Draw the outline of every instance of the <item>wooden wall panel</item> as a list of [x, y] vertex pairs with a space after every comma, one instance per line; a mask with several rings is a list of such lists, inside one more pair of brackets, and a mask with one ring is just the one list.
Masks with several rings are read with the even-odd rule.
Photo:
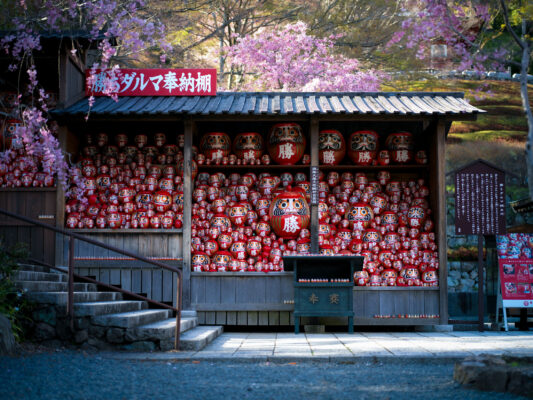
[[[0, 208], [50, 225], [55, 227], [56, 219], [56, 188], [0, 188]], [[21, 221], [0, 215], [0, 236], [3, 237], [7, 245], [12, 245], [18, 242], [28, 243], [31, 257], [53, 265], [55, 262], [56, 234], [41, 227], [36, 227]]]

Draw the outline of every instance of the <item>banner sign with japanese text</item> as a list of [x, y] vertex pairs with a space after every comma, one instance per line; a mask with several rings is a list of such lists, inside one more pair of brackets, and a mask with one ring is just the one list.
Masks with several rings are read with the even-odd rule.
[[532, 291], [533, 283], [533, 235], [529, 234], [515, 234], [497, 235], [497, 248], [499, 263], [499, 270], [503, 307], [533, 308], [533, 295]]
[[103, 96], [114, 94], [121, 96], [216, 96], [217, 69], [121, 69], [117, 71], [107, 70], [97, 70], [95, 75], [91, 77], [91, 70], [86, 70], [86, 96]]
[[463, 235], [475, 234], [480, 235], [494, 235], [506, 233], [505, 175], [503, 171], [494, 167], [483, 160], [479, 160], [457, 171], [455, 175], [455, 220], [456, 234]]

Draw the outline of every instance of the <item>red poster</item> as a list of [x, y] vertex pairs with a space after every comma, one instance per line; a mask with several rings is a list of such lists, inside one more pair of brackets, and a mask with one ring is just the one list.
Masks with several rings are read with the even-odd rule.
[[525, 234], [509, 234], [497, 236], [497, 246], [499, 262], [499, 270], [503, 303], [504, 307], [533, 307], [533, 235]]
[[[90, 70], [86, 70], [86, 96], [103, 96], [114, 94], [121, 96], [216, 96], [217, 69], [121, 69], [117, 71], [107, 70], [97, 70], [95, 75], [91, 77]], [[106, 93], [106, 88], [110, 89]]]

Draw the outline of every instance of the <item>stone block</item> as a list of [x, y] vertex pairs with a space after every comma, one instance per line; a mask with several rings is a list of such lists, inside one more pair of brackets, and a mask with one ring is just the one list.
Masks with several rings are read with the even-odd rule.
[[94, 325], [90, 325], [92, 326], [89, 326], [89, 335], [92, 337], [99, 339], [105, 336], [107, 328], [105, 327], [98, 326]]
[[457, 270], [450, 270], [448, 273], [448, 277], [454, 280], [457, 280], [461, 278], [461, 272]]
[[74, 328], [78, 330], [87, 330], [89, 327], [90, 323], [90, 319], [86, 317], [81, 317], [83, 318], [75, 318], [74, 321]]
[[463, 262], [462, 265], [462, 270], [466, 272], [470, 273], [475, 270], [477, 270], [478, 264], [477, 266], [477, 262]]
[[163, 351], [167, 351], [174, 350], [174, 339], [167, 339], [165, 340], [161, 340], [159, 344], [160, 350]]
[[37, 323], [35, 326], [35, 332], [33, 338], [37, 341], [41, 341], [48, 340], [52, 339], [56, 337], [56, 329], [53, 327], [45, 323], [40, 322], [42, 323]]
[[0, 313], [0, 355], [10, 355], [14, 354], [16, 349], [16, 345], [14, 336], [12, 332], [11, 324], [8, 318]]
[[113, 346], [106, 342], [101, 340], [89, 337], [86, 343], [92, 347], [99, 350], [112, 350]]
[[71, 339], [72, 337], [72, 332], [70, 326], [70, 322], [68, 318], [61, 318], [56, 320], [56, 331], [57, 335], [61, 340], [66, 341]]
[[74, 341], [76, 344], [80, 344], [84, 342], [88, 339], [88, 332], [85, 328], [84, 330], [79, 330], [75, 332], [74, 337]]
[[119, 344], [124, 342], [124, 329], [118, 328], [109, 328], [106, 333], [106, 340], [110, 343], [112, 343]]
[[125, 345], [121, 346], [121, 349], [128, 351], [146, 352], [150, 352], [155, 351], [157, 347], [155, 343], [151, 341], [138, 341]]
[[32, 314], [33, 320], [36, 322], [43, 322], [49, 325], [54, 326], [56, 325], [56, 316], [57, 318], [56, 310], [54, 306], [47, 306], [34, 311]]

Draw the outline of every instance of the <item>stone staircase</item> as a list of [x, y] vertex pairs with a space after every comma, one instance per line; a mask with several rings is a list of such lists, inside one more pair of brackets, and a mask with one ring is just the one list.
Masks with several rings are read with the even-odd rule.
[[[46, 267], [22, 264], [13, 277], [18, 287], [26, 291], [26, 297], [37, 305], [33, 315], [36, 340], [50, 343], [60, 341], [74, 343], [81, 348], [106, 350], [119, 349], [133, 351], [165, 351], [174, 349], [174, 337], [176, 322], [171, 310], [159, 309], [148, 309], [148, 302], [125, 300], [120, 292], [99, 292], [96, 284], [86, 283], [74, 283], [74, 332], [70, 328], [70, 323], [66, 316], [68, 292], [68, 277], [65, 273], [49, 271]], [[181, 337], [180, 350], [199, 351], [222, 333], [222, 326], [199, 326], [195, 311], [183, 310], [181, 321]]]

